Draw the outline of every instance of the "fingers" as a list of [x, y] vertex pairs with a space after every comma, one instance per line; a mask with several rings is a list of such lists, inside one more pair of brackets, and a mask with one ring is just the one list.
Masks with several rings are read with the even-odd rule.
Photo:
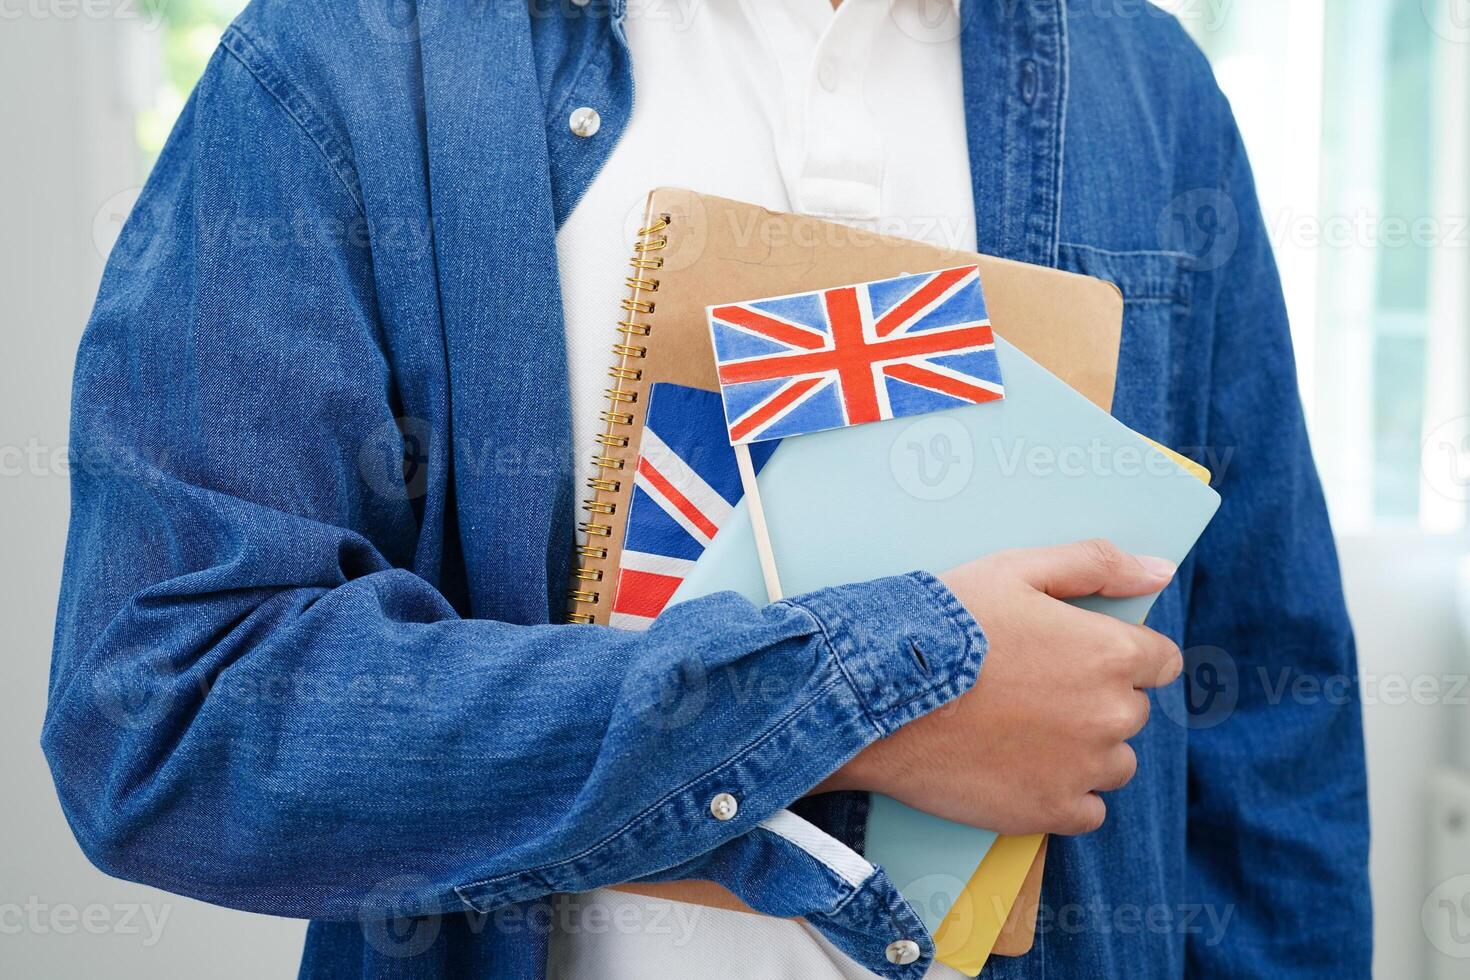
[[1106, 820], [1107, 806], [1099, 794], [1120, 789], [1128, 784], [1137, 772], [1138, 760], [1132, 748], [1125, 744], [1120, 744], [1109, 753], [1094, 790], [1082, 796], [1063, 813], [1055, 823], [1052, 832], [1070, 836], [1078, 836], [1091, 833], [1101, 828]]
[[1067, 623], [1075, 649], [1086, 652], [1089, 657], [1098, 658], [1105, 674], [1111, 679], [1125, 681], [1130, 687], [1141, 689], [1166, 687], [1179, 677], [1183, 669], [1182, 654], [1177, 644], [1167, 636], [1147, 627], [1121, 622], [1109, 616], [1087, 610], [1064, 607], [1053, 614]]
[[1172, 683], [1182, 673], [1183, 667], [1182, 653], [1177, 645], [1167, 637], [1153, 630], [1140, 626], [1129, 626], [1134, 650], [1130, 679], [1135, 688], [1143, 689], [1164, 687]]
[[1021, 577], [1035, 588], [1059, 599], [1099, 594], [1110, 597], [1130, 597], [1150, 594], [1162, 590], [1173, 577], [1175, 566], [1165, 559], [1148, 556], [1135, 556], [1122, 551], [1108, 541], [1097, 539], [1044, 548], [1026, 549], [1011, 553], [1011, 557], [1019, 564]]
[[1120, 743], [1135, 736], [1147, 725], [1151, 712], [1151, 703], [1147, 693], [1134, 689], [1123, 689], [1120, 685], [1110, 684], [1096, 690], [1085, 717], [1077, 718], [1078, 732], [1085, 732], [1099, 743]]
[[1068, 836], [1078, 836], [1091, 833], [1101, 828], [1106, 820], [1107, 808], [1103, 800], [1095, 793], [1088, 793], [1079, 799], [1057, 822], [1052, 832]]
[[1145, 728], [1151, 715], [1152, 703], [1147, 693], [1136, 690], [1128, 693], [1123, 703], [1122, 717], [1117, 729], [1117, 737], [1124, 740], [1133, 738]]
[[1120, 789], [1127, 785], [1136, 774], [1138, 766], [1137, 756], [1133, 749], [1126, 744], [1120, 744], [1109, 753], [1103, 770], [1098, 779], [1098, 785], [1094, 788], [1096, 792], [1107, 792]]

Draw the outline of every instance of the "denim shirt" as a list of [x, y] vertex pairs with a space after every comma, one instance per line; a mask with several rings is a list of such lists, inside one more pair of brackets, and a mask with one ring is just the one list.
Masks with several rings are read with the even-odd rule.
[[[933, 940], [881, 870], [854, 881], [762, 825], [862, 748], [967, 690], [982, 667], [985, 637], [948, 590], [923, 573], [818, 592], [759, 609], [726, 594], [675, 608], [644, 635], [559, 624], [574, 529], [566, 368], [554, 234], [619, 137], [635, 97], [618, 2], [257, 0], [226, 33], [115, 247], [77, 361], [73, 429], [73, 507], [43, 743], [66, 815], [88, 857], [107, 873], [232, 907], [311, 919], [303, 978], [542, 977], [554, 894], [635, 879], [713, 878], [768, 914], [805, 917], [875, 975], [913, 980], [930, 966]], [[1175, 23], [1147, 5], [973, 0], [963, 6], [964, 92], [981, 250], [1110, 279], [1127, 297], [1115, 415], [1139, 431], [1194, 454], [1213, 469], [1223, 508], [1149, 621], [1186, 648], [1186, 678], [1154, 694], [1154, 717], [1136, 740], [1140, 775], [1110, 798], [1105, 828], [1051, 847], [1035, 949], [987, 967], [993, 977], [1366, 976], [1370, 957], [1366, 802], [1354, 650], [1323, 501], [1305, 436], [1281, 291], [1237, 130], [1205, 63]], [[799, 804], [812, 822], [859, 848], [865, 797], [838, 793]], [[596, 137], [574, 136], [567, 116], [582, 105], [602, 114]], [[883, 950], [899, 937], [920, 943], [917, 963], [890, 965]], [[1301, 681], [1327, 684], [1342, 697], [1281, 698]], [[722, 792], [739, 803], [729, 820], [710, 812]]]

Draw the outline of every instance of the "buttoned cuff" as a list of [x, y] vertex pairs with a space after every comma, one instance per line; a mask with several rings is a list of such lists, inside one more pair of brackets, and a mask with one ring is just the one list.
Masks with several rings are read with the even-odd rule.
[[817, 621], [846, 678], [879, 736], [887, 736], [903, 725], [951, 701], [975, 685], [988, 643], [978, 623], [953, 593], [931, 573], [918, 571], [901, 576], [825, 589], [786, 601], [811, 613]]
[[693, 877], [718, 882], [762, 914], [782, 918], [803, 918], [844, 954], [876, 976], [891, 980], [922, 980], [935, 958], [934, 940], [921, 918], [881, 868], [793, 813], [784, 811], [764, 820], [748, 833], [687, 864], [656, 876], [649, 880]]

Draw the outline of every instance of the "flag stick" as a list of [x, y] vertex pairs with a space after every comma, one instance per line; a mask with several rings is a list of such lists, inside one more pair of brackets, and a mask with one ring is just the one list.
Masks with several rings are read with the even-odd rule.
[[783, 594], [777, 571], [753, 464], [750, 455], [748, 444], [741, 443], [734, 446], [738, 468], [748, 506], [751, 523], [768, 599], [773, 602], [782, 598]]

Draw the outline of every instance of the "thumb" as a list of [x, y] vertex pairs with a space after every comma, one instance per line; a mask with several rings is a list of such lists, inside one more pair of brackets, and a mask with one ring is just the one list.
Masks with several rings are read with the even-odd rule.
[[1135, 556], [1123, 551], [1109, 541], [1096, 539], [1049, 547], [1028, 549], [1014, 553], [1020, 562], [1020, 575], [1027, 583], [1055, 598], [1062, 599], [1099, 594], [1108, 597], [1129, 597], [1151, 594], [1162, 590], [1173, 577], [1177, 566], [1165, 559], [1149, 556]]

